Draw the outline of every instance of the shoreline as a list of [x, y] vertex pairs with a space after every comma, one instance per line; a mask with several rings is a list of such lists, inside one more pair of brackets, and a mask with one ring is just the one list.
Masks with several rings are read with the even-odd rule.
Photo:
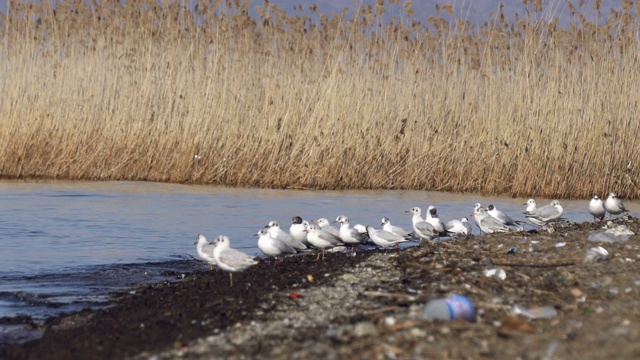
[[[219, 271], [190, 273], [184, 280], [145, 285], [114, 295], [114, 306], [107, 309], [84, 311], [47, 321], [42, 339], [0, 349], [1, 358], [151, 358], [288, 358], [360, 358], [383, 357], [476, 358], [480, 357], [573, 358], [633, 357], [640, 353], [640, 346], [634, 343], [640, 332], [640, 313], [636, 310], [640, 291], [638, 235], [630, 236], [626, 242], [599, 244], [586, 240], [590, 233], [600, 231], [603, 224], [580, 223], [557, 227], [553, 234], [520, 232], [455, 239], [439, 243], [424, 243], [398, 251], [369, 250], [356, 255], [330, 254], [324, 262], [302, 256], [286, 259], [285, 263], [275, 265], [263, 261], [244, 272], [234, 275], [234, 288], [228, 286], [228, 275]], [[445, 297], [454, 294], [466, 295], [475, 303], [477, 314], [475, 323], [430, 321], [422, 318], [422, 307], [431, 297]], [[509, 317], [514, 304], [524, 307], [553, 306], [558, 313], [554, 318], [535, 320]], [[608, 250], [610, 259], [595, 263], [583, 263], [586, 250], [599, 245]], [[505, 270], [506, 280], [484, 276], [484, 270], [497, 266]], [[615, 221], [626, 224], [635, 233], [640, 233], [640, 221], [633, 219]], [[506, 254], [511, 247], [517, 247], [516, 254]]]

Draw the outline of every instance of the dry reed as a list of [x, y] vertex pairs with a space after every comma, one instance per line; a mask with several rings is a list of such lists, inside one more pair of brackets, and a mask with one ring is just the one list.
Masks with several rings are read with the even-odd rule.
[[562, 29], [553, 13], [536, 2], [527, 2], [528, 17], [508, 20], [500, 11], [482, 26], [474, 26], [457, 15], [449, 4], [438, 9], [440, 16], [420, 20], [409, 1], [402, 2], [404, 14], [386, 22], [386, 7], [397, 7], [400, 1], [378, 1], [376, 6], [361, 6], [351, 18], [347, 14], [287, 13], [269, 2], [257, 7], [259, 18], [248, 16], [250, 1], [197, 1], [196, 9], [187, 9], [177, 1], [91, 2], [76, 0], [57, 3], [10, 1], [8, 15], [1, 19], [0, 106], [0, 177], [13, 178], [158, 181], [283, 188], [365, 188], [416, 189], [569, 198], [588, 197], [614, 190], [624, 197], [640, 198], [637, 176], [640, 87], [638, 12], [628, 1], [605, 21], [593, 22], [572, 5], [572, 26]]

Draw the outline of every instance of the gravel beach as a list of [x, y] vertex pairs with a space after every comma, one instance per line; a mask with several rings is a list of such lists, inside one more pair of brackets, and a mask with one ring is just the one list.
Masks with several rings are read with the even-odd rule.
[[[553, 233], [517, 232], [494, 235], [464, 237], [442, 242], [423, 242], [402, 250], [361, 250], [356, 253], [328, 254], [323, 262], [312, 256], [292, 256], [277, 264], [264, 261], [242, 273], [234, 274], [234, 286], [230, 289], [228, 275], [218, 270], [193, 272], [179, 280], [147, 285], [113, 295], [113, 307], [56, 317], [43, 325], [44, 335], [39, 339], [23, 344], [0, 348], [0, 359], [59, 359], [68, 358], [101, 359], [123, 358], [146, 359], [276, 358], [289, 359], [389, 359], [404, 358], [467, 359], [598, 359], [607, 358], [628, 359], [640, 357], [640, 266], [639, 235], [607, 236], [604, 223], [557, 224]], [[430, 320], [423, 317], [424, 304], [433, 298], [442, 298], [458, 294], [468, 297], [476, 307], [475, 322]], [[616, 220], [614, 225], [626, 225], [634, 234], [640, 232], [640, 222], [634, 218]], [[537, 308], [547, 309], [546, 318], [535, 317]], [[597, 247], [605, 249], [608, 254], [588, 250]]]

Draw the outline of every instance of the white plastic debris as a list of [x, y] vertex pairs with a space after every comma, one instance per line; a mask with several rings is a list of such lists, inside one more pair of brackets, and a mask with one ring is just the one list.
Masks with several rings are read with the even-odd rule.
[[516, 315], [520, 314], [531, 319], [549, 319], [554, 318], [558, 315], [556, 309], [552, 306], [537, 307], [528, 309], [516, 304], [513, 307], [513, 313]]
[[499, 268], [493, 268], [495, 269], [491, 269], [485, 270], [485, 276], [488, 277], [495, 277], [501, 280], [505, 280], [506, 278], [506, 273], [503, 269]]
[[589, 263], [603, 261], [607, 260], [609, 257], [609, 252], [605, 249], [599, 246], [598, 247], [594, 247], [587, 250], [586, 253], [584, 260], [585, 263]]

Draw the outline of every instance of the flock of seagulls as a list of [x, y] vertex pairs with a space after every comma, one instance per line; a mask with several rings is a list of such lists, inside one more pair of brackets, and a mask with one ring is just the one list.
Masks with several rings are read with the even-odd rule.
[[[257, 247], [267, 258], [273, 258], [275, 263], [284, 261], [284, 257], [288, 255], [308, 252], [315, 249], [317, 253], [316, 260], [324, 259], [328, 251], [334, 252], [351, 250], [355, 252], [355, 246], [370, 242], [385, 249], [410, 241], [434, 240], [443, 237], [455, 237], [472, 235], [472, 227], [467, 217], [451, 220], [445, 223], [440, 219], [434, 206], [429, 206], [423, 219], [421, 207], [414, 207], [404, 212], [412, 214], [412, 232], [393, 224], [388, 217], [382, 217], [380, 229], [359, 224], [351, 226], [347, 216], [339, 215], [333, 223], [338, 223], [340, 227], [336, 227], [326, 218], [309, 221], [294, 215], [289, 231], [282, 230], [277, 221], [271, 221], [254, 235], [258, 237]], [[471, 216], [482, 234], [490, 234], [524, 230], [523, 225], [528, 224], [536, 226], [539, 231], [546, 227], [548, 231], [553, 232], [553, 223], [567, 221], [563, 216], [564, 210], [559, 200], [554, 200], [548, 205], [537, 207], [535, 199], [529, 199], [525, 204], [524, 215], [528, 221], [515, 220], [491, 204], [485, 209], [480, 203], [476, 203]], [[209, 264], [211, 271], [215, 265], [230, 274], [230, 286], [233, 286], [233, 272], [240, 272], [258, 263], [255, 258], [239, 250], [231, 248], [229, 238], [221, 234], [212, 242], [208, 242], [204, 235], [199, 234], [195, 243], [199, 257]], [[590, 200], [588, 209], [595, 221], [603, 220], [606, 214], [619, 215], [627, 212], [622, 201], [612, 192], [604, 202], [596, 195]]]

